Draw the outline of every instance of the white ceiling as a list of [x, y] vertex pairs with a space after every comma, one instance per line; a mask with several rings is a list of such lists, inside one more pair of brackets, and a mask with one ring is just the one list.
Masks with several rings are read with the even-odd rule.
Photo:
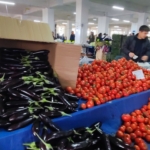
[[[14, 6], [7, 6], [7, 10], [5, 5], [0, 5], [0, 15], [6, 15], [14, 17], [14, 16], [19, 15], [23, 15], [25, 19], [29, 19], [32, 20], [37, 19], [42, 20], [42, 8], [49, 7], [54, 8], [55, 17], [55, 21], [58, 22], [64, 22], [64, 20], [70, 20], [75, 23], [75, 15], [72, 13], [75, 12], [76, 8], [75, 0], [2, 0], [5, 1], [12, 1], [16, 3], [16, 5]], [[118, 24], [123, 26], [130, 25], [130, 24], [123, 23], [122, 20], [129, 20], [132, 22], [137, 22], [138, 18], [138, 12], [146, 12], [149, 17], [150, 11], [150, 0], [89, 0], [89, 22], [95, 22], [96, 25], [98, 21], [93, 21], [93, 18], [97, 18], [99, 16], [105, 16], [118, 18], [122, 21], [117, 22], [113, 21], [109, 22], [113, 25], [114, 24]], [[124, 7], [125, 9], [124, 11], [120, 11], [112, 9], [112, 5], [116, 5]]]

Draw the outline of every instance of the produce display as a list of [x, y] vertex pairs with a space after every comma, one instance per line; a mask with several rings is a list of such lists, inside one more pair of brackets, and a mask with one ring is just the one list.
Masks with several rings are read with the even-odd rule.
[[41, 137], [37, 134], [39, 134], [39, 127], [38, 130], [36, 130], [35, 134], [38, 138], [39, 139], [35, 144], [35, 142], [28, 144], [23, 144], [25, 145], [27, 149], [38, 150], [51, 150], [49, 149], [58, 150], [135, 150], [134, 147], [124, 143], [123, 141], [117, 138], [110, 135], [105, 134], [100, 128], [101, 127], [101, 123], [98, 123], [93, 125], [89, 128], [90, 127], [84, 127], [66, 131], [61, 131], [51, 132], [49, 133], [47, 128], [43, 127], [42, 130]]
[[136, 145], [134, 146], [136, 150], [148, 150], [148, 148], [144, 140], [149, 143], [150, 141], [150, 101], [148, 104], [143, 106], [142, 108], [138, 110], [138, 109], [133, 112], [130, 114], [123, 114], [122, 117], [123, 124], [122, 125], [116, 133], [117, 137], [121, 138], [125, 143], [130, 144], [133, 142]]
[[31, 51], [27, 51], [20, 49], [13, 49], [1, 48], [0, 53], [1, 51], [0, 60], [0, 73], [1, 77], [0, 80], [0, 127], [5, 127], [8, 131], [12, 131], [21, 128], [30, 124], [34, 122], [33, 126], [33, 130], [37, 130], [38, 125], [42, 122], [43, 124], [47, 126], [51, 129], [55, 131], [59, 131], [60, 129], [54, 125], [51, 119], [62, 116], [68, 115], [67, 113], [75, 112], [78, 105], [78, 97], [70, 95], [65, 93], [60, 84], [57, 77], [54, 73], [51, 67], [48, 62], [48, 56], [49, 50]]
[[[150, 89], [150, 71], [147, 70], [140, 67], [136, 63], [131, 60], [128, 61], [124, 58], [121, 59], [117, 61], [115, 60], [111, 61], [113, 62], [100, 61], [96, 61], [96, 60], [91, 64], [90, 65], [86, 64], [79, 68], [78, 73], [77, 83], [75, 89], [68, 87], [65, 89], [70, 93], [75, 94], [79, 97], [85, 100], [87, 100], [87, 101], [86, 105], [85, 103], [81, 104], [81, 108], [84, 109], [93, 107], [94, 105], [98, 105], [103, 104], [109, 101], [123, 97], [129, 96], [129, 95], [141, 92]], [[136, 80], [136, 78], [132, 73], [132, 71], [138, 70], [142, 69], [145, 76], [145, 79], [141, 80]]]

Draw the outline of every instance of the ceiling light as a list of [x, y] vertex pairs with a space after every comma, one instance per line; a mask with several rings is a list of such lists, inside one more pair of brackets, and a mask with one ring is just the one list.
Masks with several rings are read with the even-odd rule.
[[121, 29], [115, 29], [118, 30], [123, 30]]
[[115, 21], [119, 21], [119, 19], [115, 18], [111, 18], [111, 20]]
[[74, 26], [76, 24], [71, 24]]
[[128, 23], [131, 21], [125, 20], [122, 21]]
[[119, 28], [119, 26], [114, 26], [114, 28]]
[[39, 20], [34, 20], [34, 22], [42, 22]]
[[124, 8], [123, 7], [115, 6], [111, 7], [114, 9], [122, 10], [123, 12]]
[[75, 15], [76, 15], [76, 12], [72, 13]]
[[0, 4], [13, 5], [14, 5], [16, 4], [12, 2], [0, 1]]
[[90, 25], [94, 25], [95, 24], [91, 22], [87, 23]]
[[68, 23], [61, 23], [65, 25]]
[[98, 19], [93, 19], [95, 21]]

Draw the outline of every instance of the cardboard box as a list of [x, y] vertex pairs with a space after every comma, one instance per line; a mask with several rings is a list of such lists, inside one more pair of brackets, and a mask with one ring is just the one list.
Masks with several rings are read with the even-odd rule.
[[50, 51], [49, 57], [49, 61], [52, 67], [56, 72], [58, 75], [60, 82], [63, 87], [70, 86], [75, 87], [76, 83], [77, 76], [79, 64], [80, 54], [81, 50], [81, 46], [69, 44], [58, 43], [54, 43], [53, 40], [52, 36], [51, 31], [48, 24], [42, 23], [36, 23], [29, 21], [25, 21], [19, 22], [19, 20], [10, 18], [8, 17], [0, 17], [0, 47], [15, 48], [20, 48], [28, 50], [33, 50], [38, 51], [36, 50], [46, 49]]

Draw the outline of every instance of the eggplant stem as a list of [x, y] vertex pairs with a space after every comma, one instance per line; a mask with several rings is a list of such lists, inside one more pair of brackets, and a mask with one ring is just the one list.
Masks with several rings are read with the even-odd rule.
[[27, 146], [31, 148], [32, 148], [36, 147], [36, 143], [34, 142], [30, 143], [25, 143], [22, 145]]
[[75, 143], [74, 142], [70, 136], [69, 138], [66, 138], [70, 141], [69, 142]]
[[60, 112], [62, 116], [67, 116], [72, 117], [72, 116], [64, 112], [60, 111], [58, 112]]
[[87, 132], [91, 134], [93, 134], [96, 130], [97, 129], [91, 130], [91, 129], [87, 127], [86, 129], [86, 133]]
[[5, 81], [4, 80], [5, 74], [5, 72], [2, 77], [0, 79], [1, 82]]
[[51, 111], [54, 111], [53, 107], [52, 107], [44, 106]]
[[54, 150], [53, 149], [53, 147], [49, 144], [48, 144], [42, 139], [41, 138], [35, 131], [35, 134], [39, 139], [46, 147], [48, 149]]
[[73, 130], [76, 135], [82, 135], [79, 133], [75, 130]]

